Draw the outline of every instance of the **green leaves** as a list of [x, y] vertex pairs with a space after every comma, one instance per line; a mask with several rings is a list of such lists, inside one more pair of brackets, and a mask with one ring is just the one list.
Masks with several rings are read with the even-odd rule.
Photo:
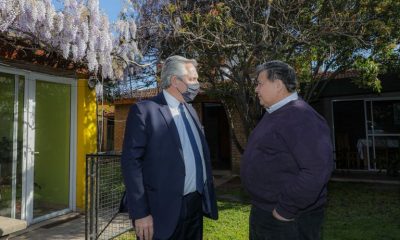
[[353, 81], [356, 85], [362, 88], [368, 88], [372, 89], [377, 92], [381, 92], [382, 89], [381, 82], [378, 78], [380, 64], [368, 58], [361, 58], [361, 57], [356, 59], [353, 65], [354, 69], [356, 69], [358, 73], [358, 75]]
[[[275, 59], [286, 61], [295, 67], [299, 81], [303, 86], [301, 94], [306, 101], [316, 101], [329, 82], [339, 75], [343, 76], [348, 72], [359, 72], [358, 77], [353, 81], [357, 86], [371, 89], [376, 92], [383, 90], [377, 75], [388, 70], [389, 62], [398, 61], [400, 53], [393, 50], [400, 42], [400, 0], [339, 0], [335, 1], [317, 0], [288, 0], [284, 1], [246, 0], [224, 0], [222, 1], [172, 1], [168, 4], [160, 17], [164, 26], [159, 46], [162, 59], [174, 53], [196, 58], [199, 62], [201, 79], [210, 84], [208, 89], [233, 106], [240, 112], [246, 131], [250, 133], [261, 113], [254, 89], [253, 74], [256, 66], [267, 61]], [[176, 24], [176, 19], [180, 19], [180, 24]]]

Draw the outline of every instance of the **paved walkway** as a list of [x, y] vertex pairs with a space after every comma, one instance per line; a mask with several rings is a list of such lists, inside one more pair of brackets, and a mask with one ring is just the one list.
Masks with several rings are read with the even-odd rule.
[[389, 184], [400, 185], [400, 177], [387, 176], [385, 172], [374, 172], [354, 171], [336, 171], [332, 174], [331, 181], [344, 182], [353, 182], [368, 183]]
[[9, 236], [0, 239], [9, 239], [16, 240], [20, 239], [39, 240], [78, 240], [85, 239], [85, 216], [78, 213], [71, 213], [58, 217], [36, 224], [32, 225], [27, 229], [23, 231], [12, 234]]

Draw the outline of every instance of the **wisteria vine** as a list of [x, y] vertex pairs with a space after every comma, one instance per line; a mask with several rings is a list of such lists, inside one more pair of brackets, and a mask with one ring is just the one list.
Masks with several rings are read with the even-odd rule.
[[0, 34], [3, 34], [24, 39], [32, 39], [40, 42], [47, 46], [57, 50], [60, 55], [69, 60], [76, 62], [84, 62], [90, 72], [96, 73], [100, 73], [103, 78], [115, 79], [119, 79], [123, 78], [124, 70], [129, 64], [134, 63], [137, 58], [140, 54], [135, 40], [136, 34], [136, 23], [132, 20], [119, 20], [112, 29], [107, 16], [99, 10], [99, 0], [63, 0], [63, 9], [57, 12], [51, 0], [0, 0]]

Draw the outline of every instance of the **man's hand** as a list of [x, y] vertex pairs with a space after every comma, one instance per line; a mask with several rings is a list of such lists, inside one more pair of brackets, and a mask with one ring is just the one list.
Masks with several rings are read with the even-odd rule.
[[153, 230], [153, 219], [151, 215], [149, 215], [145, 217], [140, 219], [136, 219], [134, 222], [135, 230], [137, 237], [141, 240], [152, 240], [154, 231]]
[[274, 209], [272, 213], [274, 217], [278, 220], [286, 222], [292, 221], [295, 219], [289, 219], [285, 218], [278, 214], [278, 212]]

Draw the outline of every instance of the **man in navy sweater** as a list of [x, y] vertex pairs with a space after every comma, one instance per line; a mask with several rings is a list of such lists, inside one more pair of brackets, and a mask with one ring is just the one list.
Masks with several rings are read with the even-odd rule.
[[320, 239], [321, 230], [324, 214], [324, 208], [327, 198], [327, 184], [333, 168], [333, 151], [330, 130], [325, 120], [310, 106], [298, 97], [296, 90], [297, 83], [294, 69], [286, 63], [279, 61], [271, 61], [261, 65], [257, 69], [257, 86], [255, 90], [258, 95], [261, 104], [266, 110], [265, 114], [250, 136], [241, 163], [241, 177], [243, 185], [250, 195], [252, 206], [250, 216], [250, 240], [257, 240], [262, 239], [285, 240]]

